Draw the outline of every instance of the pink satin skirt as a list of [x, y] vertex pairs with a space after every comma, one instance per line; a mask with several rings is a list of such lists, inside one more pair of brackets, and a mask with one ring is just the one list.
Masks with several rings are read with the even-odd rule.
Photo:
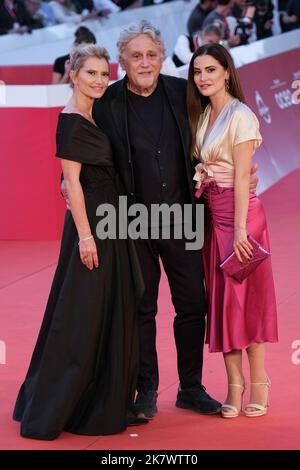
[[[271, 256], [267, 259], [241, 284], [225, 274], [219, 266], [224, 259], [233, 249], [234, 225], [234, 188], [221, 188], [212, 180], [205, 186], [203, 194], [207, 209], [208, 221], [206, 229], [203, 252], [205, 279], [209, 305], [208, 312], [206, 344], [208, 342], [210, 352], [229, 352], [233, 350], [244, 349], [253, 343], [274, 342], [278, 341], [276, 302], [271, 262]], [[250, 193], [247, 226], [247, 231], [265, 248], [270, 251], [268, 232], [264, 210], [260, 200], [256, 195]]]

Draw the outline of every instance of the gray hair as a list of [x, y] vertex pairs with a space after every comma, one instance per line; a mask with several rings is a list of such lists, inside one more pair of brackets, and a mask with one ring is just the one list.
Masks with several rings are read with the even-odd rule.
[[[93, 57], [100, 59], [105, 59], [109, 64], [110, 57], [106, 49], [97, 45], [93, 44], [89, 44], [83, 43], [73, 48], [70, 54], [70, 70], [74, 71], [76, 75], [83, 66], [88, 58]], [[71, 85], [73, 88], [73, 84], [71, 81]]]
[[156, 43], [161, 47], [164, 58], [166, 53], [165, 51], [165, 47], [163, 39], [160, 31], [149, 22], [143, 19], [141, 22], [123, 30], [120, 35], [117, 45], [119, 52], [119, 61], [121, 58], [124, 50], [127, 45], [131, 40], [140, 35], [147, 35]]

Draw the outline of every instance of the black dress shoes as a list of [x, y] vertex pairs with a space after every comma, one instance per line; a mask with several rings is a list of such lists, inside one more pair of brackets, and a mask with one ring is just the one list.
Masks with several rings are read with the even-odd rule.
[[127, 427], [130, 426], [136, 426], [144, 424], [146, 424], [150, 421], [148, 419], [144, 417], [140, 417], [136, 416], [133, 412], [128, 412], [127, 415], [126, 419], [126, 423]]
[[157, 392], [153, 390], [150, 390], [145, 392], [138, 392], [133, 409], [134, 413], [137, 417], [147, 419], [147, 420], [152, 419], [157, 412], [157, 396], [158, 396]]
[[204, 386], [200, 384], [198, 384], [191, 388], [182, 390], [180, 387], [178, 391], [176, 405], [178, 408], [189, 409], [198, 413], [203, 414], [216, 414], [220, 413], [221, 409], [221, 403], [209, 396]]

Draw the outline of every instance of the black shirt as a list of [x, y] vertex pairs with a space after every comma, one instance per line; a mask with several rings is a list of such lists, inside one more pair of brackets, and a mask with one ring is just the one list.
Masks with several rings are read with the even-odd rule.
[[181, 141], [179, 129], [166, 95], [160, 82], [155, 91], [148, 97], [138, 96], [127, 90], [127, 110], [130, 150], [134, 175], [136, 202], [145, 204], [148, 208], [153, 204], [160, 204], [165, 203], [169, 205], [176, 203], [183, 204], [189, 202], [188, 186], [187, 181], [183, 176], [186, 172], [185, 165], [185, 156]]
[[162, 126], [163, 104], [163, 94], [162, 87], [160, 83], [158, 83], [157, 87], [151, 95], [147, 97], [141, 96], [134, 93], [128, 90], [128, 100], [131, 111], [136, 113], [141, 120], [145, 125], [145, 126], [154, 138], [157, 143], [159, 140]]

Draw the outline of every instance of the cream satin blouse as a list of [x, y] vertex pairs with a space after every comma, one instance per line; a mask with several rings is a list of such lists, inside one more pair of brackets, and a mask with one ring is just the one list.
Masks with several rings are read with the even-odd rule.
[[199, 189], [203, 181], [208, 178], [213, 178], [220, 187], [233, 187], [234, 183], [234, 174], [233, 147], [238, 144], [250, 140], [254, 140], [254, 150], [261, 144], [262, 138], [259, 129], [259, 123], [255, 115], [249, 107], [242, 103], [237, 99], [234, 98], [226, 103], [212, 126], [207, 130], [211, 108], [209, 104], [199, 120], [196, 138], [196, 142], [195, 157], [202, 162], [195, 167], [196, 172], [194, 178], [197, 181], [196, 188]]

